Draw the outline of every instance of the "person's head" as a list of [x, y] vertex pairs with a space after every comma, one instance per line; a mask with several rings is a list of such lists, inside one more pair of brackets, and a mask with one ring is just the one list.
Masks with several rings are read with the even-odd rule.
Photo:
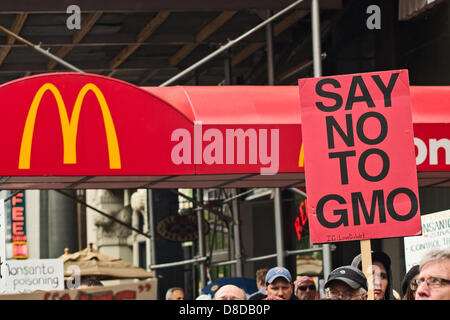
[[302, 276], [301, 278], [297, 279], [294, 283], [294, 293], [299, 299], [300, 300], [314, 300], [316, 296], [317, 291], [314, 280], [310, 277], [306, 276]]
[[228, 284], [230, 285], [225, 285], [218, 289], [216, 293], [214, 295], [214, 299], [212, 300], [247, 300], [247, 298], [246, 294], [244, 290], [234, 285]]
[[420, 273], [417, 281], [416, 282], [418, 285], [415, 297], [416, 300], [450, 300], [450, 247], [442, 250], [436, 250], [428, 252], [422, 259], [420, 263]]
[[363, 300], [367, 299], [367, 292], [368, 288], [366, 276], [358, 268], [351, 266], [343, 266], [333, 270], [329, 275], [324, 287], [325, 287], [326, 299], [335, 300]]
[[182, 288], [178, 287], [173, 287], [169, 289], [168, 289], [166, 293], [166, 300], [184, 300], [184, 291]]
[[[377, 252], [372, 252], [372, 268], [374, 292], [374, 296], [375, 300], [391, 299], [393, 296], [391, 285], [391, 274], [390, 270], [391, 266], [391, 260], [389, 256], [383, 252], [379, 251]], [[361, 254], [360, 254], [354, 258], [351, 264], [352, 266], [356, 267], [360, 270], [362, 270]]]
[[275, 296], [284, 300], [290, 300], [293, 292], [292, 278], [290, 273], [285, 267], [278, 266], [269, 270], [266, 275], [265, 282], [265, 290], [268, 297]]
[[374, 296], [375, 300], [381, 300], [385, 299], [385, 297], [389, 283], [389, 279], [388, 272], [384, 264], [378, 261], [373, 261], [372, 264], [372, 269], [374, 288]]
[[93, 287], [102, 287], [104, 286], [102, 282], [96, 279], [92, 278], [87, 278], [83, 280], [80, 283], [79, 289], [83, 289]]
[[414, 265], [414, 266], [410, 268], [408, 272], [405, 275], [402, 281], [402, 288], [403, 300], [415, 300], [415, 293], [417, 289], [417, 285], [416, 280], [418, 279], [419, 275], [419, 265]]
[[258, 290], [262, 287], [264, 287], [265, 283], [265, 278], [268, 271], [268, 269], [266, 268], [261, 268], [263, 269], [258, 269], [256, 272], [256, 281]]

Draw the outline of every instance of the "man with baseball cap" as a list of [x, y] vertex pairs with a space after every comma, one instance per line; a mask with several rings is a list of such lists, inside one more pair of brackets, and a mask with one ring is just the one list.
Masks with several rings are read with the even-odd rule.
[[366, 300], [368, 287], [366, 276], [358, 268], [351, 266], [342, 266], [332, 271], [328, 277], [327, 281], [324, 286], [326, 295], [325, 299], [332, 300]]
[[293, 288], [292, 277], [290, 273], [285, 267], [278, 266], [269, 270], [266, 275], [265, 282], [265, 288], [267, 296], [266, 299], [270, 299], [295, 300], [299, 300], [293, 293]]

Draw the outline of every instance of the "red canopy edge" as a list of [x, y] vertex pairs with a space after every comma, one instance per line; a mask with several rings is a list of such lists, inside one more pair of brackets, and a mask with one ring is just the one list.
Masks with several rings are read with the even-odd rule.
[[[176, 86], [174, 87], [140, 87], [144, 90], [166, 102], [178, 110], [192, 121], [198, 120], [206, 124], [261, 124], [288, 123], [297, 124], [301, 123], [298, 86]], [[410, 86], [410, 92], [413, 120], [413, 124], [424, 123], [450, 123], [450, 86]]]
[[[71, 73], [54, 73], [23, 78], [0, 86], [0, 93], [2, 97], [3, 121], [0, 125], [1, 146], [3, 150], [8, 150], [0, 161], [0, 189], [81, 189], [100, 188], [104, 189], [141, 188], [290, 187], [304, 187], [303, 168], [298, 166], [301, 144], [301, 121], [298, 86], [233, 86], [199, 87], [182, 86], [168, 87], [137, 87], [122, 81], [98, 75]], [[276, 129], [280, 131], [279, 169], [276, 175], [260, 175], [263, 164], [207, 164], [204, 159], [197, 165], [193, 155], [191, 164], [175, 165], [169, 155], [178, 141], [171, 141], [171, 134], [178, 129], [186, 129], [195, 140], [193, 123], [202, 123], [203, 132], [209, 129], [216, 129], [222, 132], [224, 138], [226, 129], [252, 129], [256, 131]], [[55, 98], [46, 92], [42, 97], [32, 142], [30, 169], [18, 169], [17, 165], [22, 141], [25, 120], [37, 91], [46, 83], [52, 83], [59, 89], [70, 119], [76, 98], [83, 86], [89, 82], [97, 86], [105, 97], [115, 126], [120, 153], [121, 168], [112, 169], [108, 164], [108, 150], [105, 137], [105, 127], [99, 119], [102, 115], [95, 96], [87, 92], [81, 111], [76, 143], [77, 163], [63, 163], [63, 139], [53, 137], [62, 135]], [[450, 130], [450, 87], [418, 87], [410, 86], [415, 135], [426, 144], [432, 139], [448, 139]], [[450, 186], [450, 171], [443, 151], [439, 151], [439, 162], [437, 166], [426, 161], [418, 167], [419, 185], [424, 186]]]

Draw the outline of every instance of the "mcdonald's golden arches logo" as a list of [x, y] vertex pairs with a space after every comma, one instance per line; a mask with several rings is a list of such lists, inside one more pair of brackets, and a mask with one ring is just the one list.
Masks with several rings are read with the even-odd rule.
[[298, 167], [304, 167], [304, 154], [303, 141], [301, 144], [299, 156]]
[[76, 164], [77, 160], [76, 151], [76, 144], [79, 118], [82, 104], [87, 93], [91, 91], [94, 93], [100, 106], [104, 122], [109, 158], [109, 165], [110, 169], [121, 169], [121, 164], [120, 153], [115, 129], [108, 105], [104, 96], [98, 87], [91, 83], [84, 85], [77, 96], [70, 120], [68, 116], [66, 107], [59, 90], [52, 83], [46, 83], [40, 87], [35, 95], [29, 110], [26, 120], [22, 138], [19, 160], [19, 169], [30, 169], [30, 160], [33, 135], [36, 117], [41, 100], [44, 94], [48, 91], [52, 93], [57, 103], [58, 110], [61, 123], [63, 139], [63, 164]]

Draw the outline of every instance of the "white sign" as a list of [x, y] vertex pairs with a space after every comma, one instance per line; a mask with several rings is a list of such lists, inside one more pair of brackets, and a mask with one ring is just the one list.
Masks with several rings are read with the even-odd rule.
[[64, 290], [64, 268], [62, 259], [27, 259], [25, 260], [6, 260], [5, 276], [6, 280], [8, 293], [21, 293], [32, 292], [38, 290], [48, 291], [53, 290]]
[[442, 249], [450, 247], [450, 209], [447, 210], [421, 216], [422, 230], [422, 236], [404, 237], [405, 258], [406, 270], [407, 271], [413, 266], [420, 263], [420, 261], [427, 252], [434, 249]]

